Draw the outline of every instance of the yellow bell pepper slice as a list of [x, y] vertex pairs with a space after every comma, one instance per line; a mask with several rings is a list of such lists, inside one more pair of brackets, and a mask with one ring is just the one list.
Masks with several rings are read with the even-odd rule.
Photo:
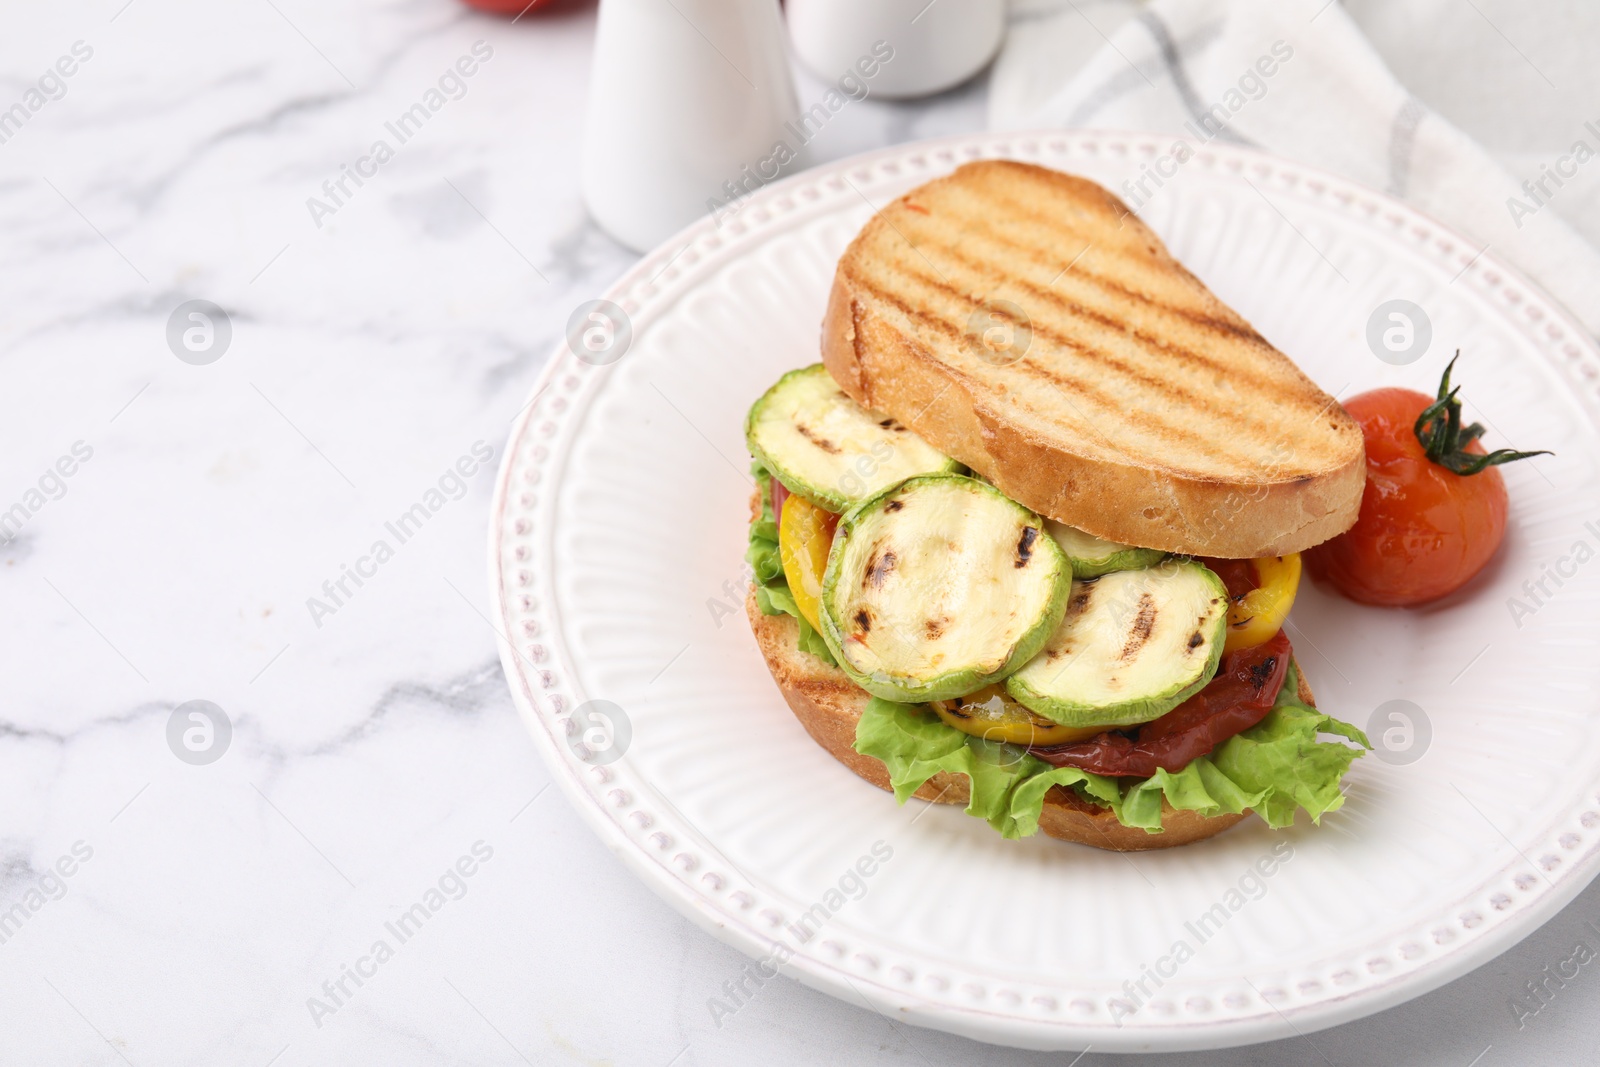
[[820, 632], [820, 604], [827, 561], [838, 516], [792, 493], [783, 500], [779, 525], [779, 554], [790, 591], [801, 614], [812, 627]]
[[963, 698], [936, 702], [931, 707], [947, 725], [965, 733], [992, 741], [1022, 745], [1053, 745], [1085, 740], [1097, 736], [1109, 728], [1104, 726], [1066, 727], [1044, 718], [1018, 703], [1007, 694], [1002, 686], [991, 685]]
[[1301, 556], [1296, 553], [1278, 557], [1263, 557], [1252, 560], [1257, 578], [1257, 587], [1231, 603], [1223, 653], [1260, 644], [1272, 638], [1282, 627], [1295, 599], [1302, 572]]

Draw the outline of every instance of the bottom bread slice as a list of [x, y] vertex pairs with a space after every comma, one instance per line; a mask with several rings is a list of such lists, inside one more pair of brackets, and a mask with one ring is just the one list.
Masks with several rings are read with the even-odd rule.
[[[881, 761], [854, 751], [855, 728], [870, 697], [838, 668], [799, 650], [796, 620], [787, 615], [762, 615], [752, 593], [746, 600], [747, 616], [769, 669], [783, 697], [804, 728], [823, 749], [862, 778], [886, 791], [891, 788], [886, 767]], [[1051, 837], [1115, 851], [1130, 851], [1169, 848], [1208, 838], [1246, 819], [1246, 813], [1204, 816], [1192, 811], [1173, 809], [1163, 801], [1161, 834], [1122, 825], [1110, 810], [1082, 799], [1073, 791], [1056, 785], [1046, 794], [1039, 828]], [[967, 776], [940, 771], [913, 794], [927, 801], [965, 805], [970, 797]], [[1302, 672], [1298, 672], [1300, 699], [1313, 705], [1313, 698]]]

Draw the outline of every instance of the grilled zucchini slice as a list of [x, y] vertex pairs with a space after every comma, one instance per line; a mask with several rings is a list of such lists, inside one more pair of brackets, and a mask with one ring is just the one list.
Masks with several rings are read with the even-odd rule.
[[1047, 523], [1049, 531], [1071, 560], [1074, 577], [1080, 579], [1092, 578], [1115, 571], [1139, 569], [1154, 565], [1167, 555], [1161, 550], [1135, 547], [1103, 539], [1076, 528], [1051, 520]]
[[866, 691], [890, 701], [917, 702], [955, 698], [975, 691], [1031, 660], [1062, 617], [1071, 583], [1070, 564], [1037, 515], [977, 479], [950, 473], [915, 476], [870, 498], [840, 517], [823, 583], [821, 632], [842, 669]]
[[844, 394], [821, 363], [787, 373], [751, 407], [745, 426], [748, 450], [790, 490], [837, 514], [912, 475], [959, 470], [959, 463], [938, 452], [897, 420], [871, 412]]
[[1039, 654], [1007, 679], [1005, 686], [1014, 699], [1037, 714], [1065, 726], [1113, 728], [1147, 722], [1166, 713], [1207, 684], [1215, 674], [1225, 641], [1229, 602], [1223, 582], [1205, 566], [1192, 560], [1169, 558], [1150, 568], [1112, 572], [1091, 580], [1074, 580], [1067, 611]]

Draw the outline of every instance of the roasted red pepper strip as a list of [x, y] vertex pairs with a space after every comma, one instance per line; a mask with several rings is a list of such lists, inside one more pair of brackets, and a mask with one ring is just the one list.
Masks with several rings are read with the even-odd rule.
[[1223, 582], [1230, 600], [1236, 603], [1260, 585], [1254, 563], [1251, 559], [1226, 559], [1200, 558], [1200, 562], [1215, 573]]
[[790, 494], [780, 481], [774, 477], [769, 479], [770, 483], [770, 495], [774, 524], [781, 523], [781, 512], [783, 503]]
[[1159, 768], [1176, 773], [1196, 758], [1209, 754], [1219, 743], [1263, 721], [1274, 704], [1286, 674], [1293, 649], [1282, 631], [1266, 642], [1224, 655], [1217, 674], [1205, 688], [1160, 718], [1140, 726], [1136, 740], [1124, 733], [1108, 731], [1088, 741], [1030, 749], [1031, 754], [1056, 767], [1075, 767], [1096, 774], [1121, 777], [1151, 777]]

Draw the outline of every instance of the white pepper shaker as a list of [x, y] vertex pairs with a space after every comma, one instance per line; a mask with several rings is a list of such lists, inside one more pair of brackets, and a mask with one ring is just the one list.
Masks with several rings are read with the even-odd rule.
[[702, 216], [726, 208], [797, 163], [788, 152], [773, 160], [774, 145], [785, 139], [784, 124], [797, 116], [796, 98], [784, 46], [778, 0], [601, 0], [581, 172], [584, 199], [597, 223], [620, 242], [645, 252]]
[[1005, 31], [1005, 0], [787, 0], [787, 22], [797, 57], [815, 74], [831, 81], [881, 41], [893, 49], [893, 60], [873, 82], [873, 93], [890, 98], [907, 98], [933, 94], [958, 84], [980, 71], [996, 54]]

